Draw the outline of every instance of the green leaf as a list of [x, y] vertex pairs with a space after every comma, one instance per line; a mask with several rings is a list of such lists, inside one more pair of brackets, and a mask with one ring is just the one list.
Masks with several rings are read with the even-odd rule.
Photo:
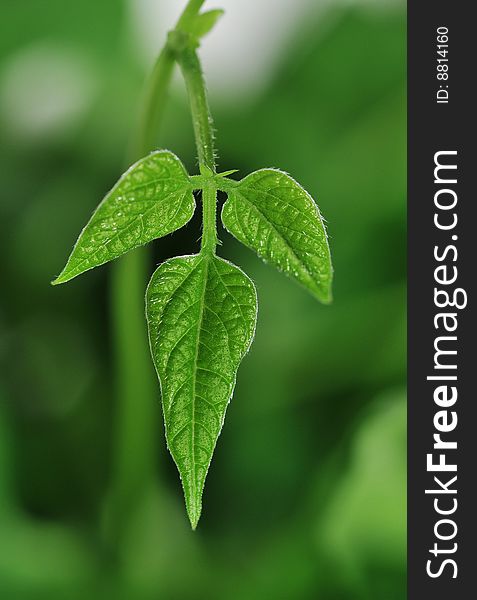
[[88, 270], [112, 260], [132, 249], [145, 244], [152, 240], [166, 235], [184, 226], [191, 218], [195, 209], [195, 203], [188, 174], [181, 162], [174, 154], [168, 151], [156, 151], [132, 165], [99, 205], [79, 237], [65, 267], [53, 284], [63, 283]]
[[161, 385], [167, 444], [180, 473], [190, 522], [194, 530], [200, 517], [204, 484], [218, 436], [222, 427], [227, 406], [234, 389], [237, 369], [252, 341], [255, 329], [257, 309], [256, 291], [252, 282], [239, 268], [224, 260], [207, 253], [171, 259], [162, 264], [152, 276], [146, 295], [146, 311], [152, 355]]
[[318, 208], [311, 197], [298, 183], [285, 173], [274, 169], [264, 169], [252, 173], [238, 183], [228, 181], [224, 189], [229, 196], [222, 209], [222, 221], [226, 229], [246, 246], [257, 252], [259, 256], [302, 284], [321, 301], [327, 303], [331, 301], [332, 266], [326, 231]]
[[221, 9], [215, 9], [213, 10], [207, 11], [200, 14], [191, 19], [183, 29], [198, 39], [202, 38], [212, 30], [218, 20], [225, 12]]

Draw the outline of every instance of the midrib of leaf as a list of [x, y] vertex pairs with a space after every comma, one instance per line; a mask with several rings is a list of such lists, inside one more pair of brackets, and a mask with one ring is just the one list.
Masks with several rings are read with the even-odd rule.
[[[197, 500], [196, 466], [195, 443], [195, 411], [196, 399], [199, 397], [196, 390], [196, 384], [199, 370], [198, 363], [201, 333], [205, 310], [205, 299], [207, 288], [209, 270], [209, 266], [212, 259], [211, 255], [204, 255], [190, 271], [182, 281], [171, 293], [169, 299], [163, 309], [163, 316], [167, 307], [177, 293], [187, 282], [192, 275], [204, 264], [203, 281], [203, 285], [198, 303], [199, 307], [197, 313], [197, 331], [195, 345], [195, 352], [192, 373], [190, 377], [185, 380], [180, 387], [175, 390], [174, 395], [170, 400], [170, 405], [167, 407], [168, 415], [179, 392], [188, 381], [192, 379], [191, 417], [190, 423], [185, 423], [182, 429], [174, 433], [174, 437], [169, 440], [170, 447], [176, 437], [185, 429], [190, 425], [191, 431], [191, 461], [193, 473], [192, 472], [193, 502]], [[175, 343], [168, 354], [167, 360], [164, 365], [163, 369], [165, 378], [170, 358], [175, 348], [190, 331], [193, 326], [190, 326]], [[157, 347], [159, 335], [161, 328], [159, 323], [154, 347]], [[231, 384], [221, 373], [217, 373], [227, 384]], [[193, 512], [196, 519], [196, 505], [194, 504], [190, 507]], [[202, 400], [209, 404], [211, 403], [206, 399], [201, 397]], [[208, 432], [213, 441], [214, 435], [210, 432]], [[209, 370], [201, 367], [200, 370]]]
[[[203, 288], [201, 293], [197, 331], [195, 355], [193, 373], [193, 387], [191, 409], [191, 439], [193, 474], [193, 480], [194, 500], [196, 500], [197, 491], [196, 478], [195, 447], [195, 419], [196, 389], [196, 385], [198, 365], [199, 347], [204, 313], [206, 289], [207, 289], [208, 275], [210, 257], [206, 256], [199, 261], [198, 265], [205, 261], [203, 281]], [[211, 435], [211, 440], [215, 437]], [[194, 514], [196, 509], [194, 505]]]
[[[164, 177], [148, 180], [148, 181], [136, 184], [127, 190], [129, 192], [138, 190], [149, 185], [154, 185], [160, 182], [175, 180], [178, 178], [170, 175], [169, 177]], [[143, 168], [143, 171], [151, 172], [150, 170]], [[108, 196], [116, 189], [113, 188]], [[152, 200], [147, 200], [147, 199], [143, 201], [154, 201]], [[124, 182], [120, 181], [119, 185]], [[179, 188], [180, 190], [182, 186]], [[117, 191], [117, 186], [116, 190]]]
[[[296, 207], [285, 200], [276, 195], [272, 193], [273, 189], [280, 189], [277, 185], [275, 188], [267, 189], [259, 189], [255, 187], [255, 191], [260, 194], [268, 195], [283, 205], [288, 207], [298, 212], [299, 212]], [[300, 216], [303, 218], [313, 227], [314, 225], [313, 221], [306, 215], [300, 212]], [[311, 203], [313, 202], [312, 198], [308, 196], [308, 193], [302, 188], [303, 193], [306, 194]], [[318, 216], [322, 216], [317, 212]]]
[[[140, 202], [150, 202], [154, 205], [148, 208], [144, 212], [137, 215], [122, 229], [115, 232], [108, 240], [104, 242], [104, 245], [108, 246], [121, 235], [129, 232], [134, 225], [138, 220], [142, 220], [157, 208], [158, 202], [159, 201], [150, 199], [151, 200], [140, 200]], [[186, 194], [191, 190], [187, 187], [179, 188], [161, 199], [160, 202], [164, 202], [176, 194], [182, 193], [178, 206], [174, 214], [167, 222], [166, 228], [174, 220], [182, 208]], [[73, 270], [74, 272], [81, 268], [86, 263], [98, 254], [99, 249], [79, 261]], [[125, 203], [127, 207], [136, 201], [132, 201]], [[149, 242], [145, 241], [138, 245], [143, 245]], [[149, 184], [140, 184], [144, 186]]]
[[[267, 195], [293, 210], [297, 213], [299, 213], [300, 217], [304, 219], [312, 228], [315, 228], [315, 224], [306, 214], [300, 213], [296, 207], [272, 193], [271, 194], [271, 190], [260, 190], [260, 193]], [[289, 225], [281, 224], [282, 228], [298, 233], [313, 242], [315, 241], [308, 233], [299, 229], [295, 229]], [[322, 220], [320, 214], [316, 208], [317, 216]]]
[[[242, 198], [251, 209], [254, 209], [266, 223], [268, 223], [273, 230], [284, 243], [286, 247], [295, 258], [303, 269], [313, 284], [314, 287], [319, 287], [315, 284], [313, 273], [309, 269], [303, 258], [301, 256], [297, 255], [293, 248], [291, 247], [287, 238], [282, 235], [275, 225], [263, 212], [257, 205], [249, 201], [241, 192], [234, 188], [234, 192]], [[235, 203], [235, 212], [237, 220], [241, 223], [237, 210], [237, 203]], [[242, 228], [243, 230], [243, 223]]]

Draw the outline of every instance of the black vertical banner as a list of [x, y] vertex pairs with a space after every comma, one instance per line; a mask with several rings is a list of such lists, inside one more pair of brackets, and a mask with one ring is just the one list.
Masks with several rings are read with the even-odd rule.
[[472, 182], [476, 178], [477, 164], [474, 146], [476, 113], [474, 93], [476, 24], [470, 13], [476, 8], [471, 2], [409, 0], [408, 5], [408, 596], [410, 600], [439, 599], [466, 600], [477, 597], [476, 532], [477, 497], [477, 400], [472, 379], [477, 376], [476, 333], [474, 307], [477, 254], [477, 225], [474, 208], [477, 198]]

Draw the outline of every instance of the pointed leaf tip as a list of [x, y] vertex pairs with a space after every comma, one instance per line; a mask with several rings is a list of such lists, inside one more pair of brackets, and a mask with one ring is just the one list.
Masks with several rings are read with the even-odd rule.
[[137, 162], [129, 168], [102, 201], [81, 233], [76, 243], [64, 269], [52, 283], [56, 285], [64, 283], [86, 271], [110, 261], [133, 249], [172, 232], [185, 225], [193, 216], [195, 205], [190, 179], [180, 160], [172, 152], [161, 150], [152, 153]]
[[162, 264], [152, 276], [146, 294], [146, 313], [151, 351], [161, 386], [167, 445], [178, 468], [182, 482], [189, 519], [193, 530], [197, 527], [201, 512], [204, 484], [217, 440], [223, 425], [226, 410], [234, 389], [237, 370], [254, 337], [257, 309], [256, 291], [253, 283], [239, 268], [215, 256], [198, 254], [171, 259]]
[[186, 505], [187, 512], [191, 527], [194, 532], [197, 529], [198, 523], [200, 519], [202, 507], [201, 504], [201, 499], [200, 501], [200, 505], [192, 507]]
[[312, 198], [297, 182], [284, 172], [274, 169], [263, 169], [252, 173], [233, 186], [227, 189], [228, 198], [222, 209], [222, 221], [226, 229], [240, 241], [253, 250], [262, 258], [282, 271], [308, 289], [317, 299], [326, 304], [331, 303], [332, 264], [325, 226], [318, 208]]

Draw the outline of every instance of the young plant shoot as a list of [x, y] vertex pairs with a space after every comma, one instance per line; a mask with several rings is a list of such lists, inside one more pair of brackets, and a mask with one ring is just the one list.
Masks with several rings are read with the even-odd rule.
[[[160, 381], [167, 444], [181, 476], [189, 519], [194, 530], [200, 517], [205, 479], [235, 385], [237, 370], [253, 339], [257, 315], [257, 298], [254, 284], [240, 268], [217, 256], [216, 208], [218, 190], [228, 195], [221, 216], [225, 229], [265, 261], [273, 265], [306, 288], [322, 303], [331, 301], [332, 268], [326, 230], [318, 208], [309, 194], [290, 176], [277, 169], [260, 169], [237, 181], [229, 177], [235, 170], [217, 174], [212, 121], [201, 66], [196, 51], [201, 37], [213, 27], [222, 11], [199, 12], [204, 0], [191, 0], [168, 39], [156, 65], [157, 85], [165, 84], [160, 75], [175, 62], [179, 65], [186, 83], [198, 154], [199, 174], [189, 175], [178, 157], [168, 150], [156, 150], [136, 162], [126, 171], [100, 204], [81, 233], [63, 270], [52, 284], [64, 283], [89, 270], [112, 260], [135, 248], [171, 233], [187, 224], [195, 212], [194, 192], [200, 192], [203, 222], [201, 246], [198, 254], [172, 258], [161, 264], [153, 274], [146, 291], [146, 314], [152, 358]], [[147, 137], [147, 128], [152, 125], [154, 110], [150, 105], [146, 111], [143, 137]], [[155, 89], [150, 95], [150, 102], [160, 97], [164, 90]]]

